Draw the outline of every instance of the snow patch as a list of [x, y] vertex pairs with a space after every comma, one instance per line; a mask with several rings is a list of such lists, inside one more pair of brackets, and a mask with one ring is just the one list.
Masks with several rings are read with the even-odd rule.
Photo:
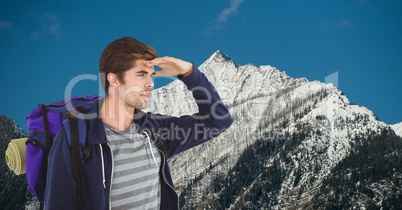
[[402, 122], [392, 125], [391, 126], [391, 127], [398, 136], [402, 137]]

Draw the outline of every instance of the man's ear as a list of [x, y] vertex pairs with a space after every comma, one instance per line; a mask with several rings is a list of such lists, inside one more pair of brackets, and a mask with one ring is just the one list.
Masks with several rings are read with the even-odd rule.
[[118, 81], [117, 75], [113, 73], [108, 73], [107, 75], [107, 79], [109, 83], [109, 87], [118, 87], [119, 84]]

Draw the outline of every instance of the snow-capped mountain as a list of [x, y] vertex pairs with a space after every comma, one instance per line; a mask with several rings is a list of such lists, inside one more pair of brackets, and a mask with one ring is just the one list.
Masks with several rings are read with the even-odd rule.
[[393, 130], [394, 130], [396, 134], [402, 137], [402, 122], [392, 125], [391, 126]]
[[[228, 130], [218, 137], [190, 150], [177, 155], [169, 160], [176, 189], [180, 197], [180, 205], [182, 209], [366, 209], [402, 209], [402, 152], [401, 123], [390, 126], [378, 120], [373, 112], [362, 106], [353, 104], [342, 92], [331, 84], [308, 80], [304, 78], [293, 78], [274, 67], [268, 65], [257, 67], [251, 64], [238, 67], [227, 55], [217, 51], [202, 64], [199, 68], [213, 84], [234, 118], [234, 122]], [[176, 116], [196, 113], [198, 108], [191, 94], [182, 82], [177, 80], [164, 87], [153, 91], [151, 104], [148, 111]], [[25, 177], [21, 176], [16, 178], [3, 162], [0, 166], [3, 176], [0, 183], [0, 209], [10, 209], [37, 208], [32, 195], [27, 195]], [[11, 139], [27, 135], [10, 119], [0, 115], [0, 151], [4, 152], [7, 144]]]
[[[209, 208], [213, 209], [230, 208], [251, 208], [250, 203], [262, 204], [253, 207], [278, 209], [287, 208], [312, 207], [311, 199], [329, 199], [319, 194], [324, 183], [335, 169], [353, 154], [360, 154], [358, 148], [367, 144], [367, 140], [377, 135], [388, 135], [390, 127], [377, 119], [373, 112], [364, 107], [352, 104], [342, 92], [331, 84], [326, 84], [316, 81], [311, 82], [304, 78], [295, 79], [271, 66], [263, 66], [257, 67], [252, 65], [238, 66], [226, 55], [217, 51], [199, 67], [216, 88], [235, 120], [233, 124], [224, 134], [204, 144], [178, 155], [169, 161], [177, 190], [181, 195], [182, 207], [186, 209], [195, 208]], [[164, 114], [183, 115], [197, 112], [197, 107], [190, 93], [180, 81], [175, 81], [153, 92], [153, 103], [150, 107], [150, 111]], [[265, 191], [258, 197], [250, 200], [249, 196], [254, 195], [256, 186], [267, 186], [262, 183], [273, 183], [272, 179], [264, 179], [264, 170], [272, 170], [272, 166], [276, 168], [275, 172], [280, 171], [280, 178], [272, 191]], [[257, 161], [260, 169], [256, 172], [250, 170], [245, 182], [240, 174], [243, 158], [251, 153], [260, 156], [254, 152], [260, 149], [266, 157], [247, 159], [252, 162]], [[382, 195], [374, 193], [370, 201], [364, 202], [357, 199], [355, 206], [365, 207], [369, 203], [380, 203], [374, 199]], [[370, 185], [379, 185], [376, 181]], [[399, 172], [395, 172], [397, 178]]]

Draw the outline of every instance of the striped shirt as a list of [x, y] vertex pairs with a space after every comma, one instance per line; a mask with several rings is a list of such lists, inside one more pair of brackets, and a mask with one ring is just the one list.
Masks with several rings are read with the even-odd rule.
[[131, 126], [130, 129], [123, 131], [119, 131], [106, 124], [105, 127], [106, 135], [113, 153], [113, 161], [114, 165], [113, 172], [111, 192], [111, 204], [113, 209], [160, 209], [160, 190], [159, 167], [161, 163], [161, 157], [154, 144], [150, 144], [148, 140], [143, 134], [139, 134], [135, 126]]

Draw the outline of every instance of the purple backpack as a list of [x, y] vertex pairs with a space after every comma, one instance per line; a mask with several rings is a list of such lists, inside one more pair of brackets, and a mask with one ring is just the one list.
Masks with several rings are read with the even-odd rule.
[[73, 173], [78, 175], [79, 166], [78, 161], [85, 156], [91, 155], [85, 149], [86, 128], [84, 119], [80, 117], [81, 113], [86, 113], [90, 111], [96, 100], [100, 96], [89, 96], [85, 97], [73, 97], [67, 100], [62, 100], [46, 105], [42, 103], [27, 116], [26, 121], [29, 132], [26, 150], [26, 177], [29, 191], [36, 196], [37, 200], [43, 204], [45, 197], [45, 190], [47, 170], [47, 159], [54, 139], [58, 131], [63, 127], [66, 129], [67, 136], [71, 149], [71, 157], [73, 164]]

